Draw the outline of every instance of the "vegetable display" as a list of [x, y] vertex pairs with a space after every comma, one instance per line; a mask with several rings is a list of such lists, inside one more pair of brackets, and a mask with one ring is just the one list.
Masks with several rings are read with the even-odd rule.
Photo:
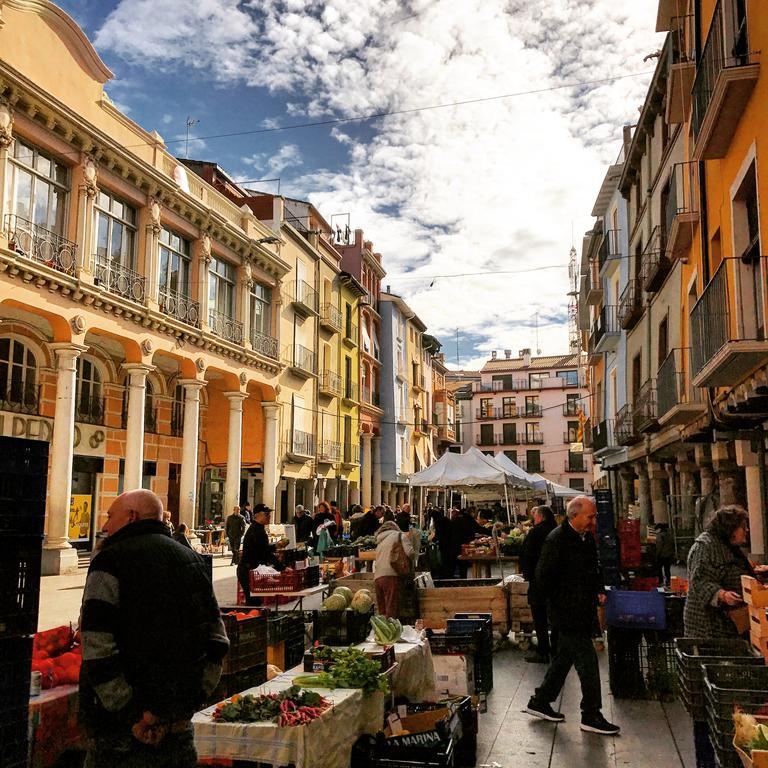
[[365, 589], [359, 589], [353, 596], [350, 607], [357, 612], [363, 614], [369, 613], [375, 606], [373, 598], [369, 590]]
[[345, 597], [339, 594], [333, 593], [322, 603], [322, 610], [329, 611], [342, 611], [347, 609], [347, 603]]
[[44, 690], [67, 684], [78, 684], [82, 659], [81, 648], [78, 643], [79, 638], [68, 625], [37, 633], [33, 642], [32, 670], [41, 672], [41, 686]]
[[253, 609], [247, 612], [235, 611], [229, 611], [222, 615], [230, 615], [235, 617], [237, 621], [242, 621], [249, 618], [261, 616], [261, 612], [257, 609]]
[[354, 592], [348, 587], [344, 586], [340, 586], [334, 589], [333, 595], [341, 595], [345, 599], [346, 603], [346, 607], [349, 607], [352, 602], [354, 596]]
[[258, 695], [249, 694], [242, 696], [237, 695], [217, 705], [212, 715], [214, 720], [222, 722], [257, 722], [270, 721], [275, 722], [281, 727], [304, 725], [319, 717], [331, 706], [330, 702], [317, 692], [304, 690], [294, 685], [282, 692]]
[[387, 692], [389, 688], [386, 678], [381, 674], [381, 668], [379, 662], [369, 659], [360, 649], [351, 648], [332, 651], [334, 665], [328, 671], [315, 674], [304, 674], [293, 679], [293, 684], [304, 687], [336, 689], [334, 688], [360, 688], [366, 693], [377, 691]]
[[758, 721], [754, 716], [746, 714], [737, 711], [733, 716], [735, 728], [735, 742], [744, 749], [748, 751], [757, 750], [768, 751], [768, 725]]
[[375, 536], [364, 536], [358, 538], [352, 543], [354, 546], [358, 546], [360, 550], [367, 550], [376, 549], [377, 543]]
[[376, 615], [371, 618], [371, 624], [374, 634], [375, 642], [380, 645], [392, 645], [399, 641], [402, 634], [402, 625], [399, 620], [389, 618], [380, 615]]

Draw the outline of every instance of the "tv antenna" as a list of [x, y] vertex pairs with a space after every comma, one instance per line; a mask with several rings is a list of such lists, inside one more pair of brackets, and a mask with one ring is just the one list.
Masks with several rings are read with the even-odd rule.
[[200, 123], [200, 119], [195, 119], [190, 116], [188, 116], [185, 123], [186, 127], [185, 152], [185, 158], [188, 159], [188, 154], [190, 134], [190, 128]]
[[334, 244], [347, 246], [352, 244], [351, 217], [351, 213], [342, 213], [331, 215], [331, 228], [333, 235]]

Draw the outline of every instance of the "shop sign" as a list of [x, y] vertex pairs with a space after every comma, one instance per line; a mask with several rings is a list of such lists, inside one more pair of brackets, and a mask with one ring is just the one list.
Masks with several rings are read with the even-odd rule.
[[69, 541], [90, 541], [93, 504], [93, 497], [89, 494], [76, 494], [71, 496], [71, 503], [69, 521]]
[[[53, 420], [41, 417], [23, 415], [0, 411], [0, 436], [13, 437], [51, 442], [53, 431]], [[98, 425], [80, 424], [75, 423], [73, 445], [78, 455], [100, 457], [105, 456], [106, 442], [106, 433], [104, 428]]]

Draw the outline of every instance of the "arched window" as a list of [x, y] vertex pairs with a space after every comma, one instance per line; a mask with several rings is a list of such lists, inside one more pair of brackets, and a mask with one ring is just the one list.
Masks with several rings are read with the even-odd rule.
[[37, 365], [33, 352], [22, 342], [12, 338], [0, 338], [0, 409], [33, 414], [38, 413]]
[[177, 384], [175, 388], [171, 417], [171, 434], [175, 436], [179, 436], [183, 435], [184, 419], [185, 389], [182, 384]]
[[76, 407], [75, 421], [96, 424], [103, 424], [104, 408], [104, 403], [102, 395], [102, 382], [99, 370], [92, 359], [88, 357], [80, 357], [77, 362]]
[[[144, 432], [157, 433], [157, 416], [156, 409], [154, 405], [154, 389], [151, 380], [147, 379], [145, 382], [145, 402], [144, 425]], [[129, 379], [126, 378], [123, 396], [122, 419], [122, 428], [126, 430], [128, 421], [128, 401]]]

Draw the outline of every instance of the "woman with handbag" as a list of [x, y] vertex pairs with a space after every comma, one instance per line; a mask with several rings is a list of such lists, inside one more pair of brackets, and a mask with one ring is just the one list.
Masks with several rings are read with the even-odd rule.
[[376, 534], [377, 543], [374, 570], [374, 581], [378, 613], [391, 618], [399, 618], [400, 601], [405, 578], [413, 578], [413, 548], [409, 535], [403, 533], [393, 520], [382, 523]]
[[719, 508], [704, 532], [697, 537], [688, 555], [689, 590], [684, 613], [685, 637], [706, 639], [735, 638], [743, 634], [748, 628], [747, 611], [742, 599], [741, 576], [767, 572], [768, 566], [752, 566], [742, 549], [747, 543], [749, 528], [749, 518], [746, 510], [736, 504]]

